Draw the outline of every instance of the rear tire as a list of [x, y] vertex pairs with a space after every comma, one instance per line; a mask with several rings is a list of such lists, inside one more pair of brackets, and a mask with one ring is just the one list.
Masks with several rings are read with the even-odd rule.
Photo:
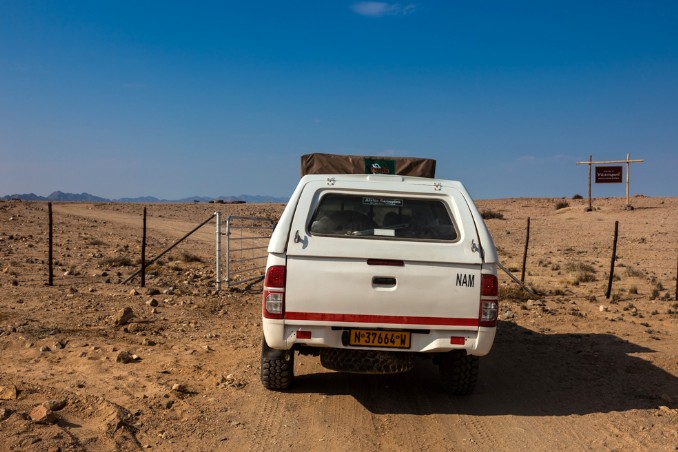
[[261, 364], [261, 382], [266, 389], [273, 390], [284, 390], [290, 387], [294, 378], [294, 353], [289, 350], [275, 350], [270, 348], [266, 343], [265, 339], [262, 340]]
[[452, 351], [444, 354], [439, 364], [439, 372], [441, 384], [444, 390], [450, 394], [457, 395], [470, 395], [474, 390], [477, 382], [479, 370], [479, 358], [476, 356], [468, 355], [463, 351]]

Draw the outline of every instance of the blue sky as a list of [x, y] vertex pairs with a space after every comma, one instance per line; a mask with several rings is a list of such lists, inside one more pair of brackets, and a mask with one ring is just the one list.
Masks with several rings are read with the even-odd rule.
[[[439, 178], [462, 180], [475, 198], [572, 196], [586, 193], [587, 169], [576, 161], [624, 159], [627, 152], [646, 163], [631, 165], [631, 194], [678, 197], [678, 1], [515, 1], [450, 0], [407, 2], [359, 2], [332, 0], [234, 2], [3, 0], [0, 4], [0, 195], [17, 193], [86, 192], [110, 198], [150, 195], [171, 200], [196, 195], [212, 196], [245, 194], [287, 196], [298, 181], [300, 155], [313, 152], [437, 158]], [[624, 196], [624, 185], [595, 185], [593, 196]]]

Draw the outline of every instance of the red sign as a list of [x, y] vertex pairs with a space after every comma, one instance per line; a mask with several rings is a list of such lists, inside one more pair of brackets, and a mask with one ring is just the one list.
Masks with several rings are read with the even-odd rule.
[[596, 173], [595, 176], [595, 183], [622, 183], [623, 166], [599, 166], [595, 168]]

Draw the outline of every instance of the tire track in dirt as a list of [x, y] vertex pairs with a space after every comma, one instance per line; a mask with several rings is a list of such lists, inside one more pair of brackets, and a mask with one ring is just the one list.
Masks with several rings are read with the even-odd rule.
[[[435, 412], [431, 397], [431, 387], [420, 382], [415, 372], [396, 376], [381, 376], [387, 383], [375, 381], [372, 392], [373, 398], [370, 403], [377, 407], [381, 407], [388, 413], [379, 415], [387, 427], [381, 437], [382, 442], [386, 449], [393, 449], [431, 451], [449, 447], [444, 438], [444, 430], [439, 428], [440, 422], [437, 416], [431, 414]], [[394, 382], [389, 384], [389, 379]]]
[[[352, 397], [334, 398], [333, 412], [340, 425], [345, 425], [348, 421], [361, 426], [359, 431], [362, 437], [374, 438], [373, 447], [384, 450], [444, 450], [476, 448], [501, 449], [503, 445], [499, 438], [502, 433], [503, 424], [496, 426], [496, 419], [469, 416], [464, 414], [464, 404], [456, 402], [456, 398], [444, 394], [437, 386], [437, 380], [430, 375], [431, 371], [427, 371], [398, 375], [372, 375], [362, 376], [354, 375], [346, 377], [350, 383], [345, 385], [346, 390]], [[365, 421], [365, 416], [355, 418], [355, 413], [366, 412], [370, 422]], [[338, 435], [343, 437], [344, 432], [338, 431]], [[336, 388], [340, 391], [345, 388]]]
[[492, 431], [498, 427], [496, 425], [492, 425], [483, 417], [464, 415], [460, 415], [458, 416], [453, 416], [450, 420], [457, 418], [461, 422], [469, 436], [468, 442], [474, 447], [478, 447], [484, 450], [497, 450], [504, 446], [496, 438]]
[[318, 358], [297, 356], [297, 380], [292, 392], [298, 404], [295, 416], [303, 433], [303, 445], [313, 450], [324, 448], [346, 450], [380, 450], [379, 438], [376, 433], [384, 427], [365, 407], [355, 401], [354, 393], [363, 393], [366, 389], [361, 376], [328, 371], [319, 365]]
[[[500, 450], [505, 444], [497, 438], [504, 430], [501, 420], [466, 414], [469, 403], [474, 403], [471, 399], [464, 397], [458, 397], [437, 393], [430, 386], [419, 389], [415, 394], [416, 402], [421, 408], [421, 415], [427, 414], [427, 431], [435, 435], [426, 435], [427, 438], [434, 438], [435, 442], [431, 446], [431, 450], [437, 450], [451, 447], [458, 450], [464, 450], [470, 448], [478, 448], [484, 450]], [[436, 426], [431, 426], [432, 422]]]
[[[646, 438], [640, 439], [635, 435], [621, 429], [616, 426], [625, 422], [625, 417], [617, 413], [612, 413], [612, 419], [607, 419], [604, 426], [598, 430], [604, 430], [606, 434], [602, 440], [598, 440], [598, 444], [591, 445], [610, 449], [621, 448], [632, 450], [658, 450], [648, 443]], [[642, 430], [637, 431], [638, 437], [642, 432]], [[678, 437], [676, 443], [676, 448], [678, 448]], [[592, 425], [596, 426], [597, 422]]]
[[249, 449], [255, 452], [261, 452], [273, 449], [276, 443], [280, 444], [282, 438], [280, 438], [283, 413], [283, 403], [281, 403], [281, 395], [273, 392], [265, 397], [260, 410], [258, 410], [256, 421], [252, 430], [252, 442]]

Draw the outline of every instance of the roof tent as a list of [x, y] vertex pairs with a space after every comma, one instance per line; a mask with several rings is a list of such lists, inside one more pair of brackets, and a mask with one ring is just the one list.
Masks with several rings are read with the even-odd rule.
[[434, 178], [435, 174], [436, 160], [423, 158], [345, 155], [313, 153], [301, 156], [301, 176], [312, 174], [385, 174]]

